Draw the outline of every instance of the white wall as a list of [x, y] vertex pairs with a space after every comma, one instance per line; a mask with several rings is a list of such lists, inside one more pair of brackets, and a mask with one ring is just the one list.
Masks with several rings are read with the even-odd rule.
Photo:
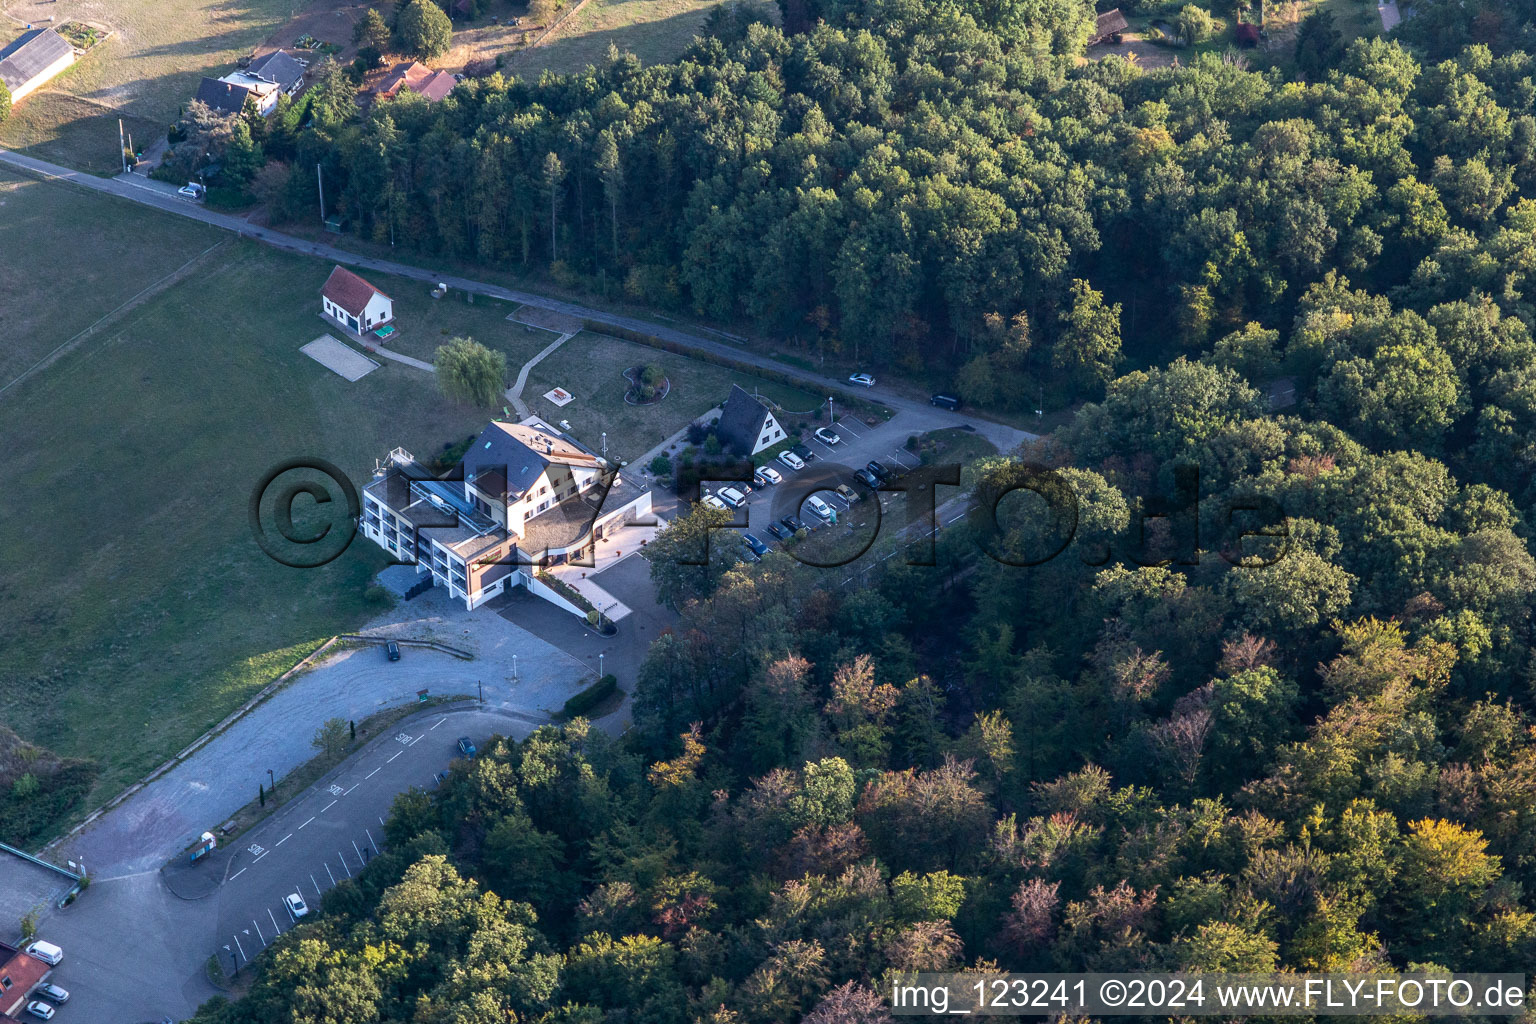
[[71, 52], [63, 55], [34, 78], [20, 86], [12, 95], [13, 104], [35, 91], [58, 74], [74, 63], [74, 56]]

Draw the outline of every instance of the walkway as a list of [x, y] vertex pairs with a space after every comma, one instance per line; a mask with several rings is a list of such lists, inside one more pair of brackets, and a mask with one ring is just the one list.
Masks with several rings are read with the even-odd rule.
[[506, 391], [505, 396], [516, 410], [520, 418], [526, 418], [531, 414], [529, 408], [522, 400], [521, 396], [531, 369], [538, 363], [551, 354], [573, 336], [575, 332], [564, 333], [525, 363], [520, 370], [514, 386]]
[[[221, 213], [161, 191], [158, 182], [101, 178], [0, 148], [0, 163], [210, 224], [282, 249], [315, 256], [340, 264], [435, 284], [441, 282], [466, 292], [545, 309], [616, 328], [645, 334], [702, 352], [780, 374], [787, 374], [814, 387], [844, 390], [849, 386], [843, 380], [785, 364], [768, 356], [642, 319], [463, 278], [389, 260], [367, 257], [323, 243], [312, 242]], [[953, 427], [968, 423], [1002, 451], [1009, 451], [1037, 435], [970, 413], [957, 413], [932, 407], [927, 401], [876, 388], [867, 397], [898, 411], [920, 412], [937, 427]]]
[[653, 541], [657, 532], [666, 525], [666, 521], [654, 516], [651, 524], [634, 523], [624, 526], [597, 543], [592, 565], [569, 564], [552, 567], [546, 570], [579, 592], [613, 622], [617, 622], [630, 615], [633, 609], [595, 582], [593, 578], [627, 558], [637, 555], [643, 547]]

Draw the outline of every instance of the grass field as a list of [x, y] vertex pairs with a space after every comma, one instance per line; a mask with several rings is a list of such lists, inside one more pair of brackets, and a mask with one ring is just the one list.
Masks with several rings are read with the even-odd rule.
[[505, 68], [515, 75], [535, 77], [545, 69], [561, 73], [578, 71], [590, 64], [602, 61], [610, 44], [634, 54], [646, 65], [673, 60], [684, 52], [701, 29], [708, 12], [723, 0], [589, 0], [585, 7], [568, 18], [542, 45], [513, 52], [505, 58]]
[[[4, 296], [4, 333], [0, 340], [0, 389], [105, 314], [149, 288], [208, 247], [229, 239], [228, 234], [184, 218], [171, 217], [81, 189], [38, 181], [0, 169], [0, 236], [28, 239], [26, 246], [0, 245], [0, 296]], [[81, 259], [82, 240], [89, 236], [90, 259]], [[68, 268], [68, 287], [61, 285], [61, 268]]]
[[125, 137], [140, 149], [165, 133], [165, 123], [116, 111], [93, 102], [51, 89], [35, 93], [18, 106], [0, 129], [0, 146], [27, 153], [35, 157], [99, 175], [109, 175], [120, 172], [118, 118], [122, 117]]
[[430, 297], [429, 286], [421, 282], [380, 278], [376, 283], [394, 298], [397, 334], [384, 343], [392, 350], [431, 362], [437, 348], [452, 337], [467, 336], [504, 353], [508, 361], [509, 381], [514, 379], [520, 366], [560, 335], [554, 332], [506, 320], [507, 315], [517, 309], [516, 305], [478, 296], [472, 304], [466, 302], [463, 293], [455, 291], [437, 301]]
[[[551, 420], [569, 419], [575, 436], [596, 449], [606, 431], [610, 459], [633, 460], [726, 398], [732, 382], [761, 393], [795, 411], [815, 408], [821, 396], [639, 344], [583, 331], [532, 369], [523, 397], [534, 413]], [[666, 399], [652, 406], [631, 406], [623, 400], [629, 385], [622, 374], [629, 367], [654, 363], [664, 370], [672, 387]], [[574, 394], [574, 401], [559, 409], [541, 396], [558, 385]]]
[[[444, 402], [425, 373], [391, 363], [351, 384], [296, 351], [324, 330], [315, 299], [330, 265], [232, 240], [209, 256], [197, 274], [157, 295], [41, 373], [0, 398], [0, 436], [26, 439], [0, 467], [7, 508], [0, 529], [0, 720], [61, 753], [97, 758], [105, 767], [93, 797], [108, 796], [212, 725], [327, 635], [358, 625], [377, 610], [364, 595], [382, 555], [360, 540], [332, 564], [313, 570], [289, 569], [265, 558], [251, 538], [245, 506], [257, 479], [277, 461], [306, 454], [327, 458], [359, 482], [378, 456], [397, 445], [426, 452], [479, 428], [485, 414]], [[49, 206], [53, 184], [11, 193], [0, 211], [0, 228]], [[111, 306], [112, 298], [71, 288], [78, 318], [92, 320]], [[200, 246], [161, 242], [161, 259], [184, 260]], [[96, 222], [115, 230], [136, 211], [120, 205]], [[109, 266], [80, 267], [71, 271], [105, 276]]]

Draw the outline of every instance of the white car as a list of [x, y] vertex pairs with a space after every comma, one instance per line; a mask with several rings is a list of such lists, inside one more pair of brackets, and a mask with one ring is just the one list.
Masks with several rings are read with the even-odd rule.
[[284, 897], [284, 902], [291, 915], [297, 920], [307, 915], [309, 910], [300, 892], [294, 892]]
[[754, 478], [762, 485], [774, 485], [782, 482], [783, 477], [778, 471], [768, 466], [764, 466], [757, 469]]
[[720, 498], [714, 495], [706, 495], [702, 500], [702, 504], [720, 510], [726, 510], [727, 506]]
[[57, 966], [62, 960], [64, 956], [63, 950], [57, 945], [41, 940], [37, 940], [30, 944], [26, 950], [29, 954], [52, 966]]
[[825, 427], [821, 427], [814, 430], [814, 435], [817, 439], [830, 446], [839, 444], [842, 438], [837, 433], [830, 429]]
[[202, 186], [193, 183], [190, 183], [178, 189], [177, 194], [182, 197], [194, 200], [198, 200], [202, 198], [205, 191]]
[[798, 471], [804, 469], [805, 465], [804, 461], [792, 452], [788, 451], [782, 451], [777, 457], [780, 462], [790, 469]]
[[54, 1007], [47, 1003], [40, 1000], [35, 1000], [28, 1003], [26, 1009], [29, 1014], [44, 1021], [51, 1020], [54, 1016], [56, 1011]]
[[848, 379], [849, 383], [868, 388], [873, 387], [877, 381], [870, 374], [860, 372], [850, 375]]
[[739, 490], [729, 487], [724, 487], [718, 493], [718, 498], [733, 508], [740, 508], [746, 503], [746, 497]]
[[824, 521], [831, 522], [834, 517], [834, 512], [830, 505], [818, 496], [812, 495], [806, 499], [805, 506], [816, 516]]

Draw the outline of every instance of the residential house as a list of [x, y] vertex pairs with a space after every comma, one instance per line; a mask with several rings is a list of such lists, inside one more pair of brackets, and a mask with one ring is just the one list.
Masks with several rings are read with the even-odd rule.
[[563, 600], [537, 580], [534, 567], [560, 564], [591, 554], [598, 540], [651, 512], [651, 493], [629, 482], [604, 459], [568, 435], [535, 416], [519, 422], [491, 422], [474, 441], [456, 470], [445, 478], [435, 478], [402, 449], [396, 449], [363, 492], [362, 532], [384, 549], [448, 589], [450, 595], [471, 610], [495, 596], [521, 586], [546, 599]]
[[392, 299], [360, 276], [338, 265], [333, 270], [322, 289], [322, 307], [324, 314], [359, 337], [393, 320]]
[[753, 455], [784, 439], [787, 435], [766, 405], [739, 386], [733, 384], [715, 429], [722, 443], [745, 456]]
[[275, 109], [282, 91], [277, 83], [248, 70], [237, 70], [222, 77], [219, 82], [246, 90], [258, 113], [264, 117], [269, 116]]
[[1121, 34], [1128, 29], [1128, 22], [1118, 7], [1109, 11], [1097, 15], [1094, 33], [1088, 44], [1113, 43], [1118, 44], [1121, 40]]
[[243, 85], [219, 79], [203, 77], [193, 99], [205, 104], [213, 110], [224, 114], [237, 115], [243, 111], [247, 102], [252, 102], [255, 98], [251, 90]]
[[52, 29], [28, 30], [0, 50], [0, 76], [11, 96], [12, 104], [16, 103], [74, 63], [74, 50], [70, 43]]
[[402, 88], [416, 93], [433, 102], [443, 99], [452, 91], [457, 82], [453, 75], [445, 71], [435, 71], [415, 61], [396, 64], [379, 83], [374, 92], [377, 97], [383, 99], [395, 97]]
[[25, 1006], [29, 993], [52, 973], [47, 963], [13, 946], [0, 942], [0, 1018], [19, 1019]]
[[252, 61], [244, 70], [276, 85], [281, 92], [291, 96], [296, 95], [304, 87], [307, 62], [297, 59], [280, 49]]

